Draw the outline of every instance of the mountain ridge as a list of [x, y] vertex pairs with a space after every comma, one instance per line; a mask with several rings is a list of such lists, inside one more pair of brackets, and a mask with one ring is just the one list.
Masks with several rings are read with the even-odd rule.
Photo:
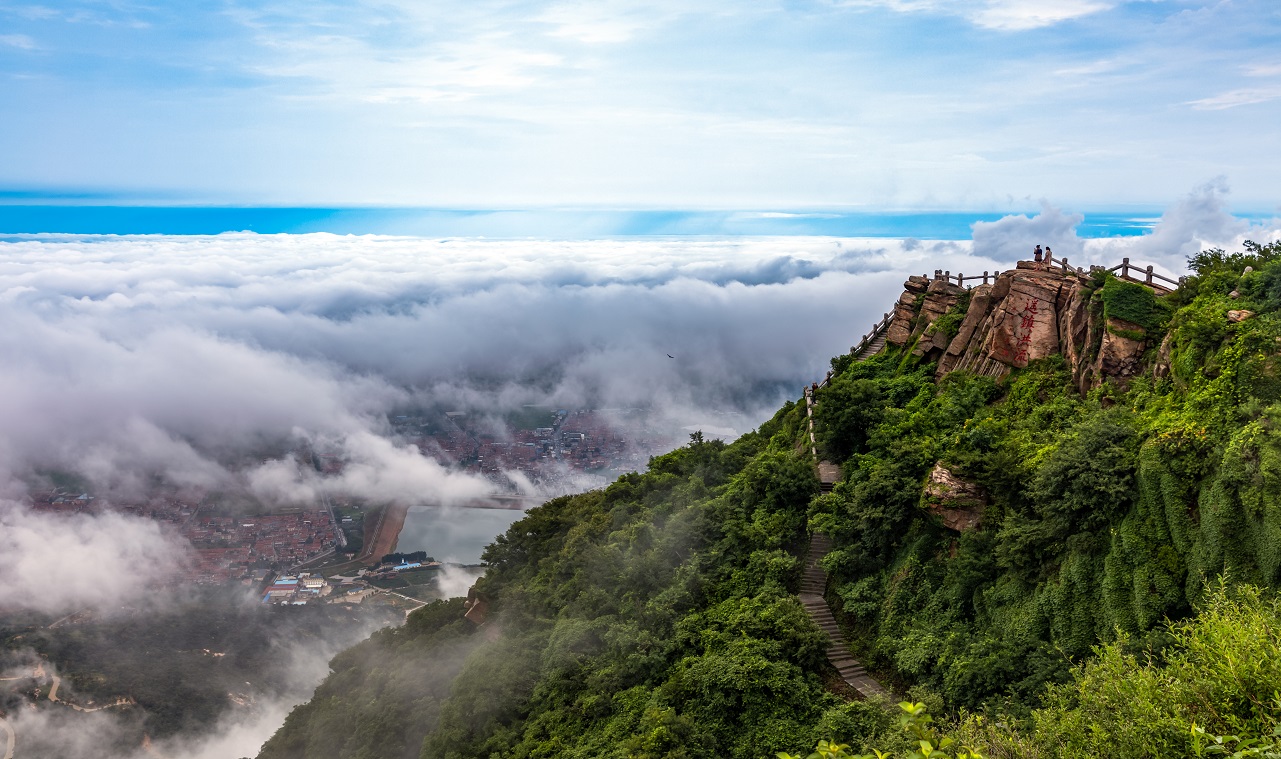
[[[885, 683], [941, 713], [975, 709], [1015, 726], [1035, 724], [1099, 646], [1119, 645], [1162, 662], [1171, 644], [1164, 621], [1192, 619], [1216, 576], [1271, 589], [1281, 578], [1281, 246], [1250, 245], [1243, 254], [1209, 250], [1190, 261], [1196, 274], [1168, 295], [1101, 271], [1053, 271], [1029, 261], [983, 289], [959, 292], [936, 281], [900, 301], [883, 351], [862, 361], [848, 355], [834, 358], [831, 379], [815, 391], [813, 452], [841, 467], [842, 479], [824, 493], [815, 474], [806, 404], [790, 402], [759, 429], [731, 443], [694, 439], [602, 490], [558, 499], [533, 510], [485, 551], [488, 572], [474, 588], [487, 613], [482, 628], [461, 621], [463, 606], [435, 605], [336, 659], [331, 677], [264, 748], [261, 757], [470, 756], [762, 757], [832, 738], [857, 745], [904, 746], [891, 714], [879, 702], [851, 700], [825, 654], [829, 642], [799, 602], [805, 546], [813, 532], [831, 536], [825, 597], [854, 656]], [[1249, 724], [1270, 725], [1281, 713], [1265, 704]], [[1189, 734], [1165, 731], [1159, 740], [1188, 749]], [[1234, 708], [1225, 707], [1211, 727], [1229, 729]], [[1047, 737], [1043, 755], [1061, 755]], [[946, 519], [957, 508], [974, 518]]]

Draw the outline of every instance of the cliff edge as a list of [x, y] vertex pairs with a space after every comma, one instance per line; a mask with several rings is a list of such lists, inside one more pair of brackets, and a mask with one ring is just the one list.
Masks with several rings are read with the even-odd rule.
[[1086, 272], [1045, 262], [1019, 261], [1016, 268], [996, 275], [994, 280], [966, 289], [946, 277], [912, 276], [906, 281], [886, 334], [887, 344], [909, 348], [914, 355], [936, 363], [939, 378], [957, 369], [997, 378], [1030, 362], [1053, 355], [1062, 355], [1072, 371], [1074, 383], [1082, 393], [1110, 379], [1123, 384], [1140, 371], [1150, 332], [1160, 323], [1163, 309], [1153, 288], [1110, 277], [1102, 272]]

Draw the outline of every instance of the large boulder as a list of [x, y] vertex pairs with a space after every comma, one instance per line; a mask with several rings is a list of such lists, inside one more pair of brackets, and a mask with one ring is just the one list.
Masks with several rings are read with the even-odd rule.
[[[910, 278], [895, 308], [894, 320], [887, 335], [887, 342], [903, 347], [915, 342], [914, 355], [938, 362], [938, 377], [959, 369], [995, 378], [1047, 356], [1062, 355], [1073, 374], [1074, 382], [1083, 393], [1109, 379], [1125, 382], [1140, 370], [1148, 339], [1140, 326], [1113, 318], [1104, 320], [1098, 298], [1088, 277], [1026, 260], [993, 281], [972, 289], [969, 306], [956, 334], [950, 338], [944, 330], [933, 328], [939, 317], [953, 309], [965, 290], [947, 281], [916, 277]], [[1249, 318], [1248, 312], [1238, 312], [1229, 318]]]
[[1146, 349], [1146, 333], [1142, 326], [1114, 317], [1107, 318], [1094, 370], [1096, 384], [1106, 378], [1112, 378], [1123, 384], [1139, 372], [1143, 356]]
[[1075, 275], [1048, 269], [1040, 264], [1020, 261], [1019, 268], [1001, 274], [992, 285], [975, 287], [968, 310], [958, 333], [948, 346], [939, 365], [939, 376], [960, 369], [988, 376], [1002, 376], [1014, 368], [1020, 368], [1037, 359], [1064, 352], [1063, 336], [1082, 332], [1085, 324], [1070, 313], [1081, 301], [1082, 280]]
[[899, 346], [906, 345], [911, 340], [913, 325], [915, 321], [917, 299], [924, 299], [925, 285], [919, 285], [913, 280], [924, 279], [923, 277], [912, 277], [905, 285], [905, 289], [894, 306], [892, 320], [886, 332], [886, 339], [887, 343]]
[[978, 528], [984, 507], [989, 503], [988, 494], [978, 485], [957, 476], [939, 461], [931, 471], [926, 481], [922, 496], [922, 504], [939, 517], [946, 528], [959, 532]]
[[1059, 296], [1063, 282], [1048, 278], [1025, 276], [1023, 271], [1016, 271], [1011, 277], [1009, 293], [1003, 300], [995, 316], [988, 348], [988, 357], [1014, 368], [1023, 368], [1031, 361], [1062, 352], [1059, 339]]

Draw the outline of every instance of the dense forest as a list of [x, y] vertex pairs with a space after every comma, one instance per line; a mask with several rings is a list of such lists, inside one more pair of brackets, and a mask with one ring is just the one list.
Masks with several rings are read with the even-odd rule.
[[[694, 439], [602, 490], [557, 499], [531, 511], [485, 551], [487, 573], [475, 588], [488, 618], [479, 628], [463, 620], [460, 601], [435, 603], [334, 659], [332, 676], [263, 749], [264, 759], [291, 757], [766, 757], [831, 741], [905, 751], [909, 741], [893, 705], [853, 700], [824, 658], [825, 637], [806, 617], [796, 595], [807, 534], [818, 530], [831, 536], [828, 597], [857, 653], [872, 672], [990, 756], [1178, 756], [1211, 754], [1215, 735], [1270, 736], [1281, 717], [1281, 616], [1272, 595], [1281, 570], [1281, 245], [1248, 245], [1244, 253], [1205, 252], [1189, 260], [1194, 276], [1169, 296], [1096, 272], [1087, 306], [1147, 345], [1144, 373], [1081, 390], [1063, 359], [1051, 356], [997, 379], [956, 371], [940, 377], [906, 345], [865, 360], [833, 359], [833, 381], [819, 391], [815, 419], [820, 455], [842, 466], [843, 480], [822, 494], [809, 453], [804, 404], [789, 403], [759, 429], [731, 443]], [[972, 487], [975, 525], [949, 529], [922, 487], [938, 466]], [[965, 301], [939, 322], [959, 323]]]

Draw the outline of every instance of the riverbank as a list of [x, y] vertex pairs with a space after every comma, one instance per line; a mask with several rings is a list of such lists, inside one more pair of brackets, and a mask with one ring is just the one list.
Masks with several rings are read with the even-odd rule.
[[364, 549], [357, 560], [368, 567], [377, 564], [383, 556], [394, 551], [409, 509], [408, 505], [400, 504], [391, 504], [382, 509], [373, 533], [366, 537]]

